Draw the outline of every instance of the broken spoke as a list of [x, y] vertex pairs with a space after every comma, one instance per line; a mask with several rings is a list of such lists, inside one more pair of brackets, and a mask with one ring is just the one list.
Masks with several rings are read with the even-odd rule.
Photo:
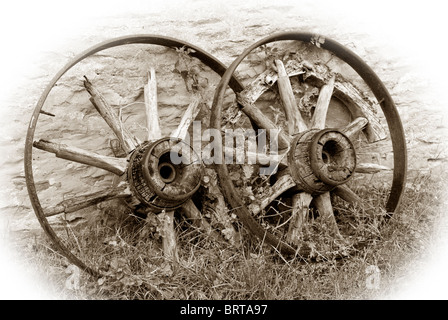
[[45, 216], [48, 217], [63, 213], [71, 213], [97, 204], [106, 201], [117, 198], [130, 197], [131, 195], [130, 191], [126, 184], [125, 184], [120, 187], [120, 186], [111, 190], [105, 190], [79, 196], [64, 200], [60, 202], [56, 205], [52, 207], [45, 209]]
[[65, 144], [51, 142], [42, 139], [33, 143], [33, 147], [55, 154], [56, 157], [92, 166], [109, 171], [117, 175], [121, 175], [125, 172], [127, 165], [127, 159], [105, 156], [76, 147], [72, 147]]
[[286, 191], [296, 186], [296, 184], [290, 174], [283, 174], [272, 186], [269, 191], [269, 195], [258, 204], [252, 204], [251, 207], [252, 211], [255, 215], [259, 213], [269, 205], [269, 204]]
[[359, 117], [357, 118], [342, 129], [341, 132], [345, 134], [349, 139], [353, 139], [356, 135], [358, 133], [365, 128], [368, 123], [367, 119], [363, 117]]
[[171, 134], [170, 136], [176, 138], [183, 140], [187, 137], [188, 130], [191, 124], [194, 120], [198, 114], [201, 108], [200, 109], [200, 104], [201, 98], [197, 95], [189, 105], [187, 109], [183, 115], [179, 125]]
[[121, 144], [125, 151], [128, 153], [135, 149], [139, 142], [122, 124], [118, 118], [116, 114], [112, 108], [102, 95], [92, 84], [85, 76], [84, 86], [88, 92], [91, 96], [90, 100], [94, 106], [101, 116], [109, 126], [120, 141]]

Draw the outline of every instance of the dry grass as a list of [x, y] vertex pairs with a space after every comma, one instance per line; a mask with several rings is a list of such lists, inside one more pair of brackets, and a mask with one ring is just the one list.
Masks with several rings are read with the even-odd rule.
[[[53, 296], [62, 299], [204, 299], [231, 300], [350, 299], [373, 299], [387, 297], [397, 289], [398, 281], [406, 272], [410, 261], [415, 265], [426, 259], [431, 247], [437, 240], [434, 228], [442, 217], [443, 195], [445, 191], [445, 179], [439, 175], [420, 173], [408, 181], [402, 204], [401, 210], [384, 225], [376, 216], [368, 216], [353, 212], [350, 221], [356, 233], [373, 235], [365, 246], [347, 258], [315, 262], [293, 260], [281, 256], [274, 250], [249, 236], [244, 229], [239, 230], [244, 236], [239, 246], [232, 246], [226, 242], [216, 242], [191, 227], [186, 220], [178, 220], [178, 229], [181, 264], [174, 268], [163, 259], [156, 234], [137, 219], [128, 217], [118, 221], [114, 227], [105, 227], [85, 230], [86, 237], [77, 241], [87, 241], [82, 258], [86, 261], [102, 262], [104, 277], [95, 279], [81, 272], [79, 279], [79, 287], [70, 290], [66, 282], [72, 275], [67, 273], [68, 261], [55, 251], [43, 231], [23, 239], [26, 234], [13, 235], [15, 252], [22, 252], [18, 259], [21, 265], [46, 281]], [[372, 265], [378, 267], [381, 273], [379, 288], [368, 288], [366, 269]], [[383, 201], [384, 193], [370, 193], [371, 201]], [[338, 218], [343, 221], [348, 212], [342, 212]], [[106, 238], [108, 245], [104, 245]]]

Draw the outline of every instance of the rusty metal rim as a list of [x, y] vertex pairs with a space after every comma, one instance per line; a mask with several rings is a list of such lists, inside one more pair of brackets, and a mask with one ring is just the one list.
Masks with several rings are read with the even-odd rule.
[[[266, 37], [254, 43], [240, 54], [232, 63], [223, 75], [215, 93], [212, 109], [210, 127], [219, 130], [221, 127], [222, 109], [226, 88], [239, 65], [250, 52], [262, 45], [278, 41], [294, 40], [307, 43], [311, 43], [321, 48], [331, 52], [354, 69], [366, 83], [378, 101], [385, 116], [391, 137], [394, 156], [394, 164], [392, 185], [386, 206], [389, 216], [398, 210], [405, 184], [407, 167], [407, 153], [403, 126], [396, 107], [386, 87], [372, 69], [356, 54], [336, 41], [324, 37], [315, 33], [290, 31], [277, 33]], [[224, 196], [242, 221], [250, 231], [282, 252], [288, 254], [297, 254], [297, 249], [282, 241], [259, 225], [243, 202], [231, 181], [226, 164], [215, 165]]]
[[[90, 56], [103, 50], [119, 46], [131, 44], [144, 44], [159, 45], [172, 48], [181, 48], [192, 49], [190, 55], [197, 58], [219, 75], [222, 76], [225, 72], [226, 66], [214, 57], [205, 51], [187, 42], [173, 38], [159, 35], [145, 34], [120, 37], [104, 41], [84, 51], [76, 56], [63, 67], [53, 78], [46, 87], [39, 99], [30, 120], [25, 141], [24, 164], [26, 183], [28, 192], [32, 206], [41, 226], [59, 251], [70, 261], [81, 269], [93, 276], [97, 277], [101, 276], [100, 272], [87, 266], [66, 247], [60, 240], [50, 225], [44, 213], [39, 200], [34, 182], [32, 163], [32, 153], [34, 134], [36, 125], [43, 106], [50, 92], [60, 78], [69, 70], [81, 61]], [[236, 78], [232, 77], [226, 81], [235, 92], [242, 91], [242, 86]]]

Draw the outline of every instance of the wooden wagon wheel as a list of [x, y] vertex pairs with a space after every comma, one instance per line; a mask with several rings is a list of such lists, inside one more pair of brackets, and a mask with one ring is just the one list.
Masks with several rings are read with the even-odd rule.
[[[153, 67], [147, 70], [147, 83], [139, 87], [140, 91], [144, 91], [144, 108], [140, 108], [146, 121], [145, 136], [139, 138], [130, 131], [121, 119], [118, 109], [111, 106], [101, 91], [86, 77], [80, 80], [84, 87], [79, 90], [89, 96], [94, 108], [89, 107], [96, 118], [95, 108], [105, 121], [94, 125], [94, 129], [100, 125], [106, 126], [100, 135], [107, 135], [110, 128], [117, 139], [111, 140], [115, 156], [110, 156], [58, 141], [49, 141], [45, 132], [39, 132], [39, 141], [35, 138], [40, 116], [58, 118], [57, 106], [53, 114], [44, 108], [51, 92], [59, 85], [58, 81], [72, 69], [83, 61], [105, 50], [130, 45], [149, 45], [176, 53], [183, 52], [190, 58], [205, 66], [219, 78], [225, 71], [225, 66], [215, 58], [201, 49], [186, 42], [164, 36], [152, 35], [134, 35], [108, 40], [90, 48], [75, 57], [58, 72], [46, 87], [36, 106], [29, 125], [26, 140], [24, 160], [27, 187], [33, 208], [41, 225], [58, 250], [74, 264], [92, 275], [100, 276], [99, 266], [92, 265], [78, 256], [80, 249], [74, 252], [61, 237], [49, 219], [73, 213], [115, 199], [125, 199], [128, 206], [132, 207], [134, 211], [159, 213], [164, 210], [166, 217], [166, 223], [172, 225], [174, 210], [180, 208], [185, 215], [201, 227], [211, 229], [201, 218], [200, 212], [191, 199], [201, 183], [203, 166], [192, 147], [186, 147], [191, 151], [190, 158], [174, 163], [170, 157], [172, 152], [181, 157], [175, 146], [182, 143], [192, 122], [201, 110], [203, 97], [191, 90], [195, 83], [190, 83], [190, 92], [193, 97], [188, 101], [183, 101], [183, 105], [188, 105], [177, 128], [168, 136], [162, 134], [157, 97], [158, 84]], [[41, 156], [47, 158], [53, 154], [58, 158], [66, 160], [67, 167], [75, 162], [85, 165], [78, 170], [104, 170], [113, 174], [113, 183], [102, 190], [80, 194], [64, 199], [53, 205], [42, 205], [39, 181], [35, 182], [35, 171], [40, 169], [35, 163]], [[170, 247], [175, 260], [175, 240], [172, 235], [165, 235], [164, 240]], [[237, 92], [243, 88], [236, 80], [231, 80], [231, 87]], [[179, 76], [188, 76], [188, 70], [178, 70]], [[172, 71], [174, 66], [158, 71], [162, 73]], [[64, 131], [64, 123], [52, 131]], [[67, 137], [77, 141], [79, 136]], [[98, 150], [105, 150], [105, 146], [98, 146]], [[80, 246], [79, 241], [75, 238], [76, 246]], [[48, 158], [47, 163], [53, 161]]]
[[[303, 233], [305, 218], [319, 218], [333, 243], [353, 248], [353, 241], [344, 236], [335, 218], [335, 201], [373, 213], [378, 212], [387, 217], [397, 210], [403, 190], [406, 176], [406, 149], [403, 127], [395, 105], [385, 86], [371, 68], [357, 55], [337, 42], [319, 35], [297, 32], [286, 32], [272, 35], [253, 44], [234, 60], [224, 74], [216, 91], [212, 111], [211, 128], [222, 130], [230, 108], [223, 108], [229, 81], [243, 60], [250, 66], [257, 55], [268, 61], [265, 71], [256, 77], [250, 76], [244, 89], [236, 94], [237, 107], [232, 108], [245, 116], [257, 128], [279, 132], [277, 141], [279, 152], [271, 155], [262, 153], [252, 155], [256, 160], [245, 164], [243, 170], [234, 165], [216, 164], [216, 169], [225, 198], [246, 227], [262, 240], [284, 253], [307, 257], [315, 256], [312, 244], [307, 243]], [[285, 43], [299, 44], [326, 54], [327, 60], [336, 57], [351, 70], [374, 96], [378, 102], [369, 103], [361, 93], [339, 73], [329, 70], [324, 63], [314, 64], [301, 58], [293, 49], [285, 53], [273, 47]], [[384, 196], [387, 200], [382, 209], [369, 204], [365, 197], [356, 191], [351, 178], [366, 174], [369, 181], [382, 175], [374, 174], [389, 169], [389, 174]], [[386, 127], [388, 127], [393, 155], [393, 168], [378, 164], [360, 162], [357, 155], [359, 148], [375, 146], [378, 141], [389, 141]], [[350, 115], [347, 122], [328, 123], [333, 115], [328, 112], [336, 102], [348, 109]], [[277, 164], [267, 179], [261, 179], [259, 196], [255, 189], [257, 166], [261, 164]], [[309, 98], [311, 87], [315, 90], [316, 99], [309, 110], [303, 110], [302, 99]], [[374, 111], [375, 103], [380, 106], [387, 125], [383, 125]], [[271, 97], [269, 108], [261, 109], [259, 98], [264, 95], [266, 101]], [[233, 152], [219, 140], [217, 147], [219, 153]], [[232, 175], [241, 178], [246, 173], [247, 183], [232, 179]], [[303, 89], [302, 98], [297, 97], [297, 92]], [[294, 91], [291, 84], [300, 86]], [[278, 108], [272, 107], [276, 99]], [[268, 95], [274, 91], [274, 98]], [[281, 115], [276, 114], [281, 109]]]

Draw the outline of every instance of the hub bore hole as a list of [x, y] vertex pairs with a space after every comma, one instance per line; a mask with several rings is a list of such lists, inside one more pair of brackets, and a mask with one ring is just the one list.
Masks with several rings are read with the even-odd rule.
[[163, 163], [159, 165], [159, 173], [161, 178], [165, 183], [169, 183], [174, 181], [176, 176], [176, 171], [173, 165], [169, 163]]
[[336, 141], [330, 140], [325, 143], [322, 150], [322, 159], [325, 164], [329, 164], [332, 160], [338, 164], [342, 164], [340, 163], [343, 162], [343, 157], [339, 155], [343, 150], [343, 149]]

